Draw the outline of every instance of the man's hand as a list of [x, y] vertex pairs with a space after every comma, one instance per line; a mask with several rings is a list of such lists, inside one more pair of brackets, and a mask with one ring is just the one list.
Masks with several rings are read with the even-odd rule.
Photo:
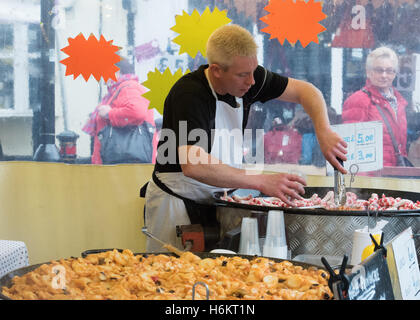
[[100, 107], [99, 105], [98, 112], [99, 116], [103, 118], [108, 119], [108, 114], [111, 109], [112, 108], [108, 105], [101, 105]]
[[347, 152], [347, 143], [335, 132], [329, 127], [329, 128], [323, 130], [319, 130], [316, 132], [318, 141], [322, 152], [327, 161], [334, 167], [338, 169], [342, 174], [347, 174], [347, 170], [341, 165], [337, 159], [338, 157], [344, 161], [348, 160], [346, 156]]
[[340, 164], [337, 158], [339, 158], [346, 162], [347, 159], [345, 155], [346, 153], [347, 143], [336, 133], [331, 129], [328, 116], [325, 100], [320, 90], [308, 82], [291, 78], [289, 78], [289, 81], [285, 91], [283, 93], [278, 99], [284, 101], [294, 102], [302, 105], [305, 111], [310, 117], [313, 123], [321, 151], [328, 162], [334, 167], [338, 169], [341, 173], [346, 174], [347, 172], [345, 168]]
[[276, 174], [264, 174], [260, 176], [262, 182], [259, 190], [265, 195], [271, 196], [279, 198], [284, 202], [289, 205], [293, 207], [294, 205], [292, 201], [294, 199], [302, 199], [302, 195], [305, 193], [304, 186], [306, 186], [306, 182], [304, 178], [294, 174], [280, 173]]
[[305, 194], [304, 187], [306, 183], [305, 179], [297, 175], [284, 173], [270, 174], [265, 174], [257, 173], [252, 175], [246, 170], [232, 167], [223, 163], [204, 151], [201, 147], [188, 145], [179, 147], [179, 155], [182, 170], [185, 176], [189, 177], [201, 182], [214, 186], [226, 188], [235, 188], [259, 190], [265, 195], [276, 197], [280, 199], [289, 205], [293, 207], [292, 199], [302, 199], [301, 194]]

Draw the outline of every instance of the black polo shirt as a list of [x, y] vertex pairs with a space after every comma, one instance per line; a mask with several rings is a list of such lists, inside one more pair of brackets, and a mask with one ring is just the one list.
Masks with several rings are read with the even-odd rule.
[[[163, 115], [162, 134], [166, 129], [170, 129], [175, 133], [176, 141], [176, 147], [172, 143], [168, 144], [168, 136], [162, 135], [158, 145], [158, 153], [155, 170], [159, 172], [181, 172], [178, 155], [178, 147], [182, 144], [194, 145], [198, 141], [185, 141], [185, 139], [179, 139], [179, 130], [181, 121], [186, 121], [188, 134], [195, 129], [202, 129], [206, 131], [208, 139], [208, 147], [206, 152], [210, 153], [212, 144], [211, 137], [211, 130], [215, 128], [216, 104], [216, 100], [213, 95], [204, 72], [208, 65], [202, 65], [195, 71], [185, 75], [178, 80], [171, 89], [165, 101]], [[245, 129], [248, 118], [250, 108], [252, 104], [258, 101], [263, 103], [269, 100], [279, 97], [284, 91], [288, 83], [288, 78], [267, 70], [263, 66], [258, 66], [254, 73], [255, 83], [243, 97], [244, 114], [243, 123]], [[229, 94], [222, 96], [218, 94], [218, 99], [227, 103], [233, 108], [237, 108], [235, 97]], [[176, 152], [176, 158], [175, 163], [160, 163], [159, 154], [163, 149], [162, 160], [169, 159], [168, 152]]]

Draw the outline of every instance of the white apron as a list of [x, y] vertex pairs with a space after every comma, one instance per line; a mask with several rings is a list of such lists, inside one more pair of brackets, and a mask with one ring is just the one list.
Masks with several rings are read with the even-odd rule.
[[[183, 200], [168, 194], [157, 186], [151, 178], [147, 187], [146, 196], [146, 216], [145, 224], [150, 232], [162, 240], [183, 250], [182, 239], [176, 236], [176, 225], [189, 225], [190, 221]], [[210, 87], [216, 100], [215, 137], [210, 155], [220, 159], [223, 163], [240, 168], [243, 156], [242, 141], [243, 101], [241, 98], [236, 98], [239, 107], [233, 108], [225, 102], [218, 100], [217, 96], [209, 82]], [[211, 199], [214, 192], [222, 191], [226, 188], [214, 187], [185, 176], [182, 172], [177, 172], [173, 173], [156, 173], [159, 180], [175, 193], [189, 199], [202, 201], [207, 199]], [[159, 252], [166, 251], [160, 244], [151, 239], [147, 239], [147, 243], [146, 248], [147, 252]], [[223, 143], [230, 139], [233, 131], [233, 136], [242, 138], [237, 139], [229, 144]]]

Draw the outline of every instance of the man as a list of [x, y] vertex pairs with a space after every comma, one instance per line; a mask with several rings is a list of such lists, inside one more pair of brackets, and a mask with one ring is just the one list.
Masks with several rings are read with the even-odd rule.
[[[301, 104], [312, 119], [321, 149], [326, 159], [343, 173], [347, 172], [338, 162], [337, 157], [346, 160], [345, 154], [347, 145], [330, 127], [324, 99], [320, 91], [309, 83], [286, 77], [273, 73], [258, 65], [257, 57], [257, 47], [251, 34], [245, 29], [236, 25], [227, 25], [216, 30], [210, 37], [207, 44], [207, 54], [209, 65], [202, 66], [197, 70], [182, 77], [172, 88], [165, 101], [162, 133], [158, 149], [158, 155], [153, 178], [148, 185], [146, 195], [146, 224], [150, 232], [175, 246], [181, 247], [180, 239], [176, 237], [176, 225], [187, 225], [197, 220], [190, 211], [188, 198], [200, 202], [211, 198], [214, 192], [229, 188], [256, 189], [266, 195], [276, 197], [291, 205], [293, 199], [300, 198], [304, 192], [305, 180], [297, 175], [281, 173], [275, 174], [251, 174], [240, 168], [243, 153], [242, 145], [228, 143], [232, 137], [232, 132], [241, 132], [245, 128], [251, 104], [257, 101], [265, 102], [271, 99], [277, 99]], [[176, 163], [166, 163], [164, 155], [170, 151], [174, 146], [176, 154]], [[147, 251], [161, 251], [161, 246], [153, 241], [147, 241]], [[176, 138], [176, 146], [170, 139], [174, 134]], [[186, 139], [182, 133], [192, 139]]]

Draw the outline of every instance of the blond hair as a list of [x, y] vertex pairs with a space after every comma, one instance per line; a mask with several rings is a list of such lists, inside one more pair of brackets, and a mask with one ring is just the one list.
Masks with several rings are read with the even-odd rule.
[[374, 61], [380, 58], [387, 58], [391, 60], [394, 65], [396, 71], [398, 70], [398, 66], [399, 62], [397, 54], [391, 49], [387, 47], [379, 47], [368, 54], [366, 62], [366, 69], [368, 70], [372, 69]]
[[209, 64], [218, 64], [226, 69], [232, 64], [232, 61], [235, 56], [252, 57], [257, 55], [257, 46], [251, 33], [244, 28], [238, 25], [233, 24], [223, 26], [215, 30], [210, 36], [207, 43], [207, 58]]

